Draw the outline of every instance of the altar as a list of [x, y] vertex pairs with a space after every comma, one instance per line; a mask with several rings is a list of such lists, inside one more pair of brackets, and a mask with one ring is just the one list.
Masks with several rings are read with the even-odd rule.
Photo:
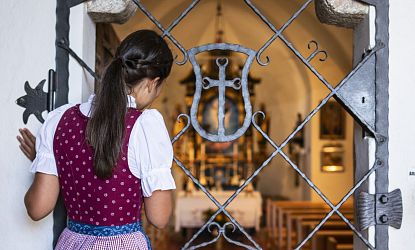
[[[206, 211], [210, 210], [215, 212], [219, 209], [203, 192], [199, 191], [187, 192], [183, 191], [179, 191], [176, 199], [175, 216], [175, 231], [177, 232], [183, 228], [198, 228], [202, 226], [208, 218], [206, 218]], [[261, 194], [255, 190], [251, 192], [241, 192], [229, 205], [226, 209], [240, 224], [243, 228], [254, 228], [258, 231], [260, 228], [260, 220], [262, 213], [262, 201]], [[222, 204], [235, 192], [233, 191], [211, 191], [211, 194]]]
[[[176, 106], [172, 116], [173, 125], [172, 134], [177, 135], [184, 129], [185, 123], [176, 121], [179, 114], [189, 114], [195, 112], [192, 123], [197, 122], [199, 129], [210, 135], [221, 135], [222, 139], [210, 140], [194, 129], [188, 129], [173, 146], [175, 155], [193, 176], [222, 204], [246, 181], [269, 156], [267, 148], [269, 142], [252, 126], [244, 125], [247, 115], [246, 106], [250, 105], [266, 114], [267, 112], [264, 103], [255, 103], [255, 87], [262, 81], [250, 73], [246, 75], [245, 91], [249, 91], [249, 98], [244, 95], [241, 88], [241, 76], [245, 66], [245, 58], [234, 51], [217, 49], [201, 53], [197, 60], [204, 80], [198, 99], [194, 99], [197, 79], [193, 69], [179, 82], [186, 88], [185, 104], [184, 111], [182, 106]], [[175, 231], [185, 228], [199, 228], [218, 210], [217, 206], [202, 192], [198, 188], [186, 174], [181, 177], [181, 185], [178, 189], [175, 205]], [[256, 190], [259, 177], [252, 179], [242, 192], [232, 201], [226, 209], [244, 228], [260, 229], [260, 220], [262, 213], [262, 201], [261, 194]], [[226, 91], [220, 92], [217, 87], [209, 85], [208, 81], [216, 81], [224, 72], [227, 80], [234, 79], [232, 86], [226, 86]], [[269, 134], [270, 120], [267, 115], [264, 119], [257, 119], [256, 123], [264, 133]], [[215, 41], [219, 43], [223, 41], [223, 30], [217, 26]], [[231, 140], [224, 138], [241, 130], [241, 126], [245, 126], [243, 135], [238, 136]], [[221, 213], [214, 220], [220, 224], [225, 223], [227, 218]], [[220, 22], [221, 13], [219, 4], [217, 11], [217, 22]]]

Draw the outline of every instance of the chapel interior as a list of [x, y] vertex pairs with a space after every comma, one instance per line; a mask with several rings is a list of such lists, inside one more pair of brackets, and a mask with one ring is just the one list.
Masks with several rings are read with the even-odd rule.
[[[211, 142], [203, 138], [191, 127], [173, 144], [175, 157], [181, 162], [184, 168], [222, 204], [246, 181], [250, 181], [225, 210], [245, 229], [245, 233], [229, 225], [230, 219], [222, 212], [212, 219], [217, 224], [205, 229], [191, 242], [193, 246], [216, 239], [213, 243], [200, 249], [244, 249], [221, 237], [215, 239], [223, 225], [227, 238], [255, 247], [247, 235], [260, 245], [262, 249], [295, 249], [317, 225], [322, 227], [300, 248], [317, 250], [351, 249], [360, 239], [355, 236], [348, 225], [335, 213], [322, 225], [318, 224], [331, 210], [324, 200], [328, 200], [336, 206], [354, 185], [353, 139], [355, 122], [338, 101], [332, 98], [314, 115], [309, 116], [325, 97], [330, 94], [330, 89], [290, 49], [281, 39], [277, 38], [265, 49], [260, 58], [264, 63], [269, 56], [269, 65], [263, 66], [254, 60], [248, 74], [249, 99], [252, 106], [252, 113], [262, 110], [264, 117], [259, 112], [254, 118], [257, 128], [251, 123], [244, 135], [231, 142]], [[172, 31], [172, 35], [186, 49], [210, 43], [235, 43], [258, 51], [275, 33], [241, 0], [209, 0], [200, 2]], [[301, 54], [303, 58], [327, 80], [333, 88], [351, 71], [353, 64], [353, 30], [321, 23], [316, 15], [315, 6], [311, 4], [281, 33]], [[148, 227], [148, 232], [156, 242], [155, 249], [179, 249], [194, 236], [218, 208], [178, 164], [174, 163], [172, 169], [177, 188], [174, 193], [174, 209], [170, 225], [166, 230], [160, 231]], [[161, 112], [172, 139], [186, 126], [187, 118], [177, 119], [180, 114], [190, 114], [195, 91], [195, 76], [192, 65], [189, 61], [182, 65], [174, 64], [170, 75], [159, 98], [152, 106]], [[139, 9], [135, 16], [123, 24], [97, 24], [96, 71], [99, 75], [108, 61], [112, 58], [119, 41], [137, 29], [158, 29]], [[228, 51], [215, 50], [198, 54], [196, 59], [200, 66], [203, 78], [218, 79], [219, 73], [218, 61], [227, 59], [226, 80], [240, 77], [247, 59], [245, 54]], [[276, 28], [280, 29], [300, 7], [304, 0], [257, 0], [252, 2]], [[218, 132], [218, 88], [209, 88], [202, 91], [197, 110], [197, 121], [204, 130], [214, 133]], [[240, 90], [227, 87], [225, 96], [224, 117], [225, 134], [232, 134], [242, 126], [245, 116], [244, 101]], [[152, 1], [142, 1], [149, 11], [167, 28], [192, 1], [173, 0]], [[350, 222], [354, 224], [353, 194], [345, 201], [340, 210]], [[183, 53], [169, 40], [170, 46], [178, 62], [183, 59]], [[311, 182], [300, 176], [305, 175]]]

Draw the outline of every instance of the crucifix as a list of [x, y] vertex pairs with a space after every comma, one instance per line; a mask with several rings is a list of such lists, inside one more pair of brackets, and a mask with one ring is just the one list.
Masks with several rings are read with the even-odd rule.
[[225, 93], [227, 87], [231, 87], [236, 90], [239, 90], [241, 87], [241, 82], [240, 78], [235, 78], [231, 80], [226, 80], [226, 67], [229, 62], [227, 58], [217, 58], [216, 63], [219, 68], [219, 80], [214, 80], [208, 77], [204, 77], [202, 85], [205, 90], [209, 89], [212, 87], [218, 87], [218, 136], [225, 136], [225, 128], [224, 124], [225, 116]]

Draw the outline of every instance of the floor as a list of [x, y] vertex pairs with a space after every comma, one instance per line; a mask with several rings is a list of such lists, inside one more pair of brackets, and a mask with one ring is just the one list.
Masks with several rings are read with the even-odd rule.
[[[158, 231], [150, 235], [154, 250], [161, 250], [180, 249], [184, 246], [187, 241], [186, 239], [190, 239], [196, 231], [185, 232], [185, 231], [178, 233], [170, 232], [172, 233], [166, 233]], [[216, 242], [203, 247], [197, 249], [212, 250], [232, 250], [247, 249], [228, 242], [222, 235]], [[252, 232], [248, 232], [252, 237], [259, 245], [264, 250], [272, 249], [269, 245], [267, 248], [267, 241], [264, 233], [258, 232], [259, 233]], [[194, 246], [204, 242], [208, 242], [213, 239], [213, 235], [206, 232], [200, 235], [194, 242], [196, 243], [191, 245]], [[232, 233], [230, 232], [226, 234], [233, 240], [239, 241], [249, 245], [249, 240], [243, 240], [247, 238], [241, 233]], [[250, 246], [254, 247], [252, 244]]]

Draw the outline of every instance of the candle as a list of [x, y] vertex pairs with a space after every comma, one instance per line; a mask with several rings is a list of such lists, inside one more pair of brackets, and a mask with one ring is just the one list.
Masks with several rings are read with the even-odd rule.
[[237, 186], [239, 181], [239, 177], [237, 172], [238, 168], [238, 143], [235, 142], [233, 145], [233, 174], [231, 180], [231, 185]]
[[252, 162], [252, 150], [249, 146], [247, 149], [247, 160], [249, 163]]
[[194, 149], [192, 144], [189, 145], [191, 145], [189, 149], [189, 161], [192, 162], [194, 161]]
[[238, 143], [234, 142], [236, 143], [233, 143], [233, 153], [234, 159], [238, 159]]
[[202, 161], [206, 159], [205, 158], [206, 145], [203, 141], [201, 144], [201, 159]]

